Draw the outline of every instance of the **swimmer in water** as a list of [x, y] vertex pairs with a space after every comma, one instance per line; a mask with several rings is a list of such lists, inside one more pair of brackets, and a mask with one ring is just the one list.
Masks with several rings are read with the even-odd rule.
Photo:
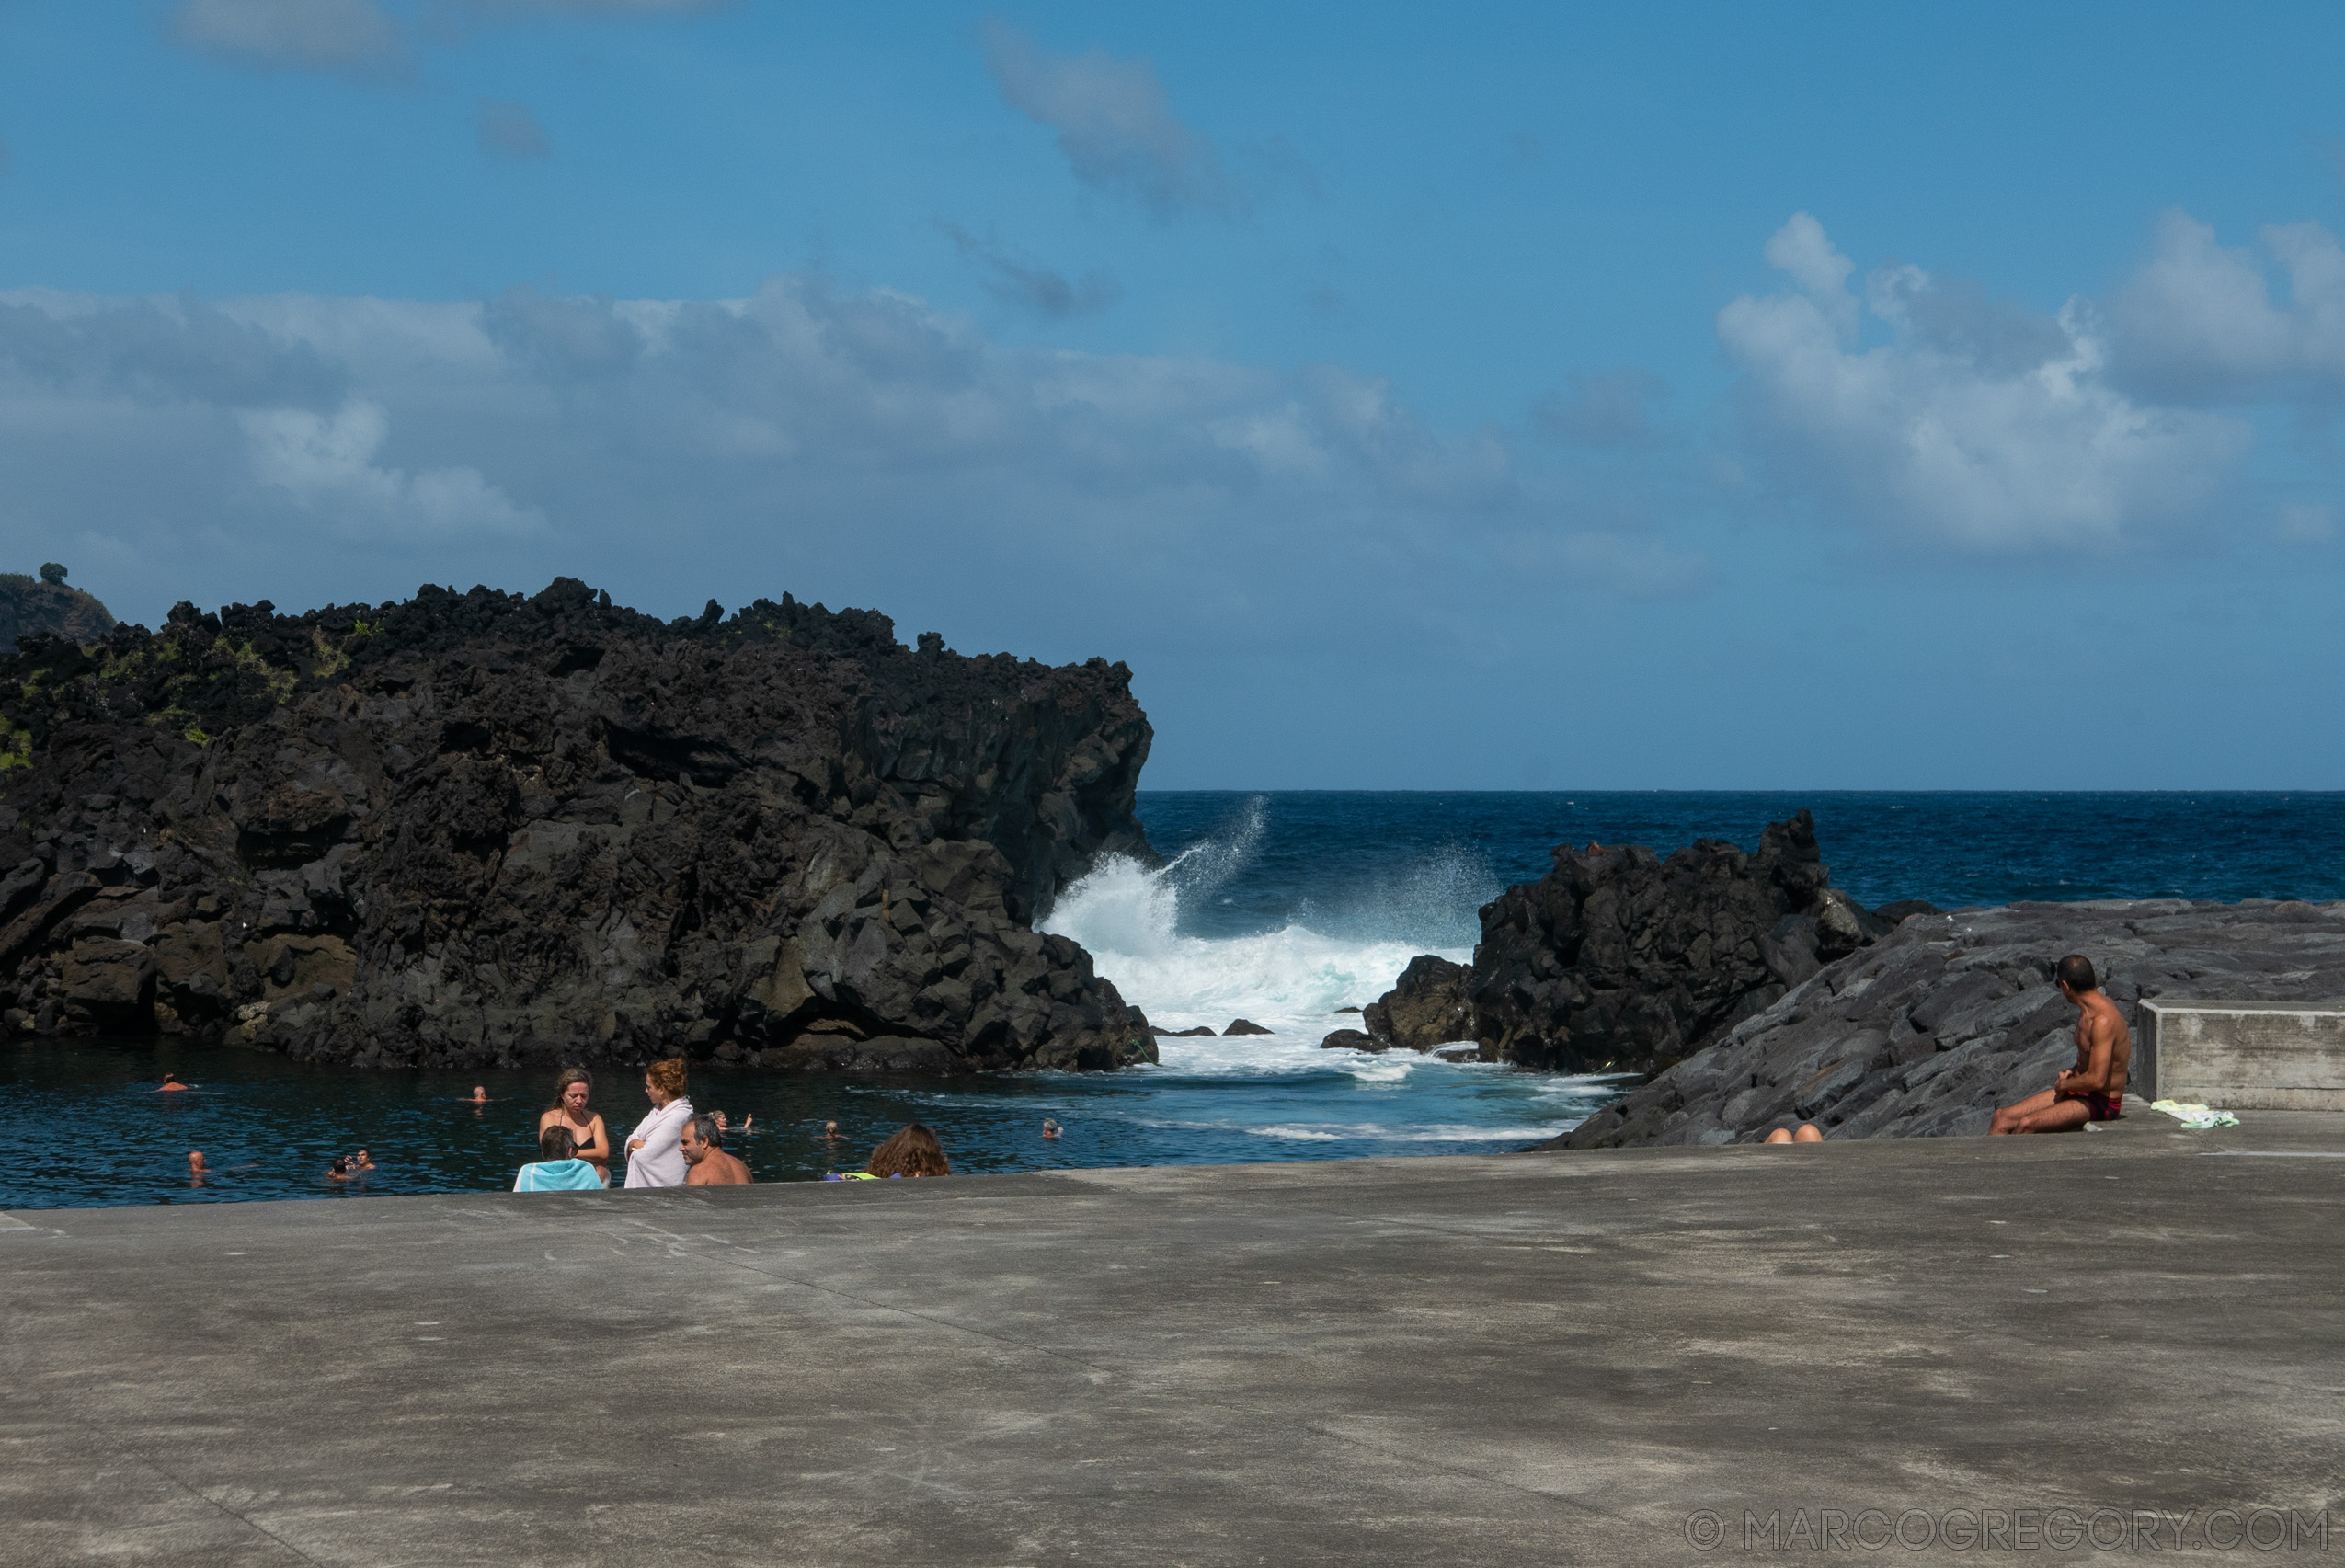
[[823, 1131], [820, 1135], [820, 1140], [829, 1143], [840, 1141], [841, 1138], [836, 1120], [825, 1122]]
[[469, 1102], [475, 1104], [484, 1104], [488, 1103], [488, 1096], [485, 1087], [476, 1085], [473, 1089], [468, 1098]]
[[1054, 1139], [1059, 1138], [1062, 1130], [1059, 1124], [1054, 1119], [1045, 1118], [1041, 1136], [1046, 1139]]
[[189, 1169], [191, 1179], [199, 1183], [210, 1173], [204, 1154], [200, 1150], [189, 1150], [188, 1157]]
[[367, 1149], [361, 1148], [350, 1157], [349, 1168], [354, 1173], [371, 1171], [376, 1168]]
[[166, 1072], [162, 1082], [157, 1092], [189, 1092], [191, 1086], [180, 1082], [175, 1073]]
[[326, 1173], [328, 1180], [342, 1181], [349, 1179], [350, 1173], [349, 1158], [345, 1156], [337, 1156], [333, 1159]]

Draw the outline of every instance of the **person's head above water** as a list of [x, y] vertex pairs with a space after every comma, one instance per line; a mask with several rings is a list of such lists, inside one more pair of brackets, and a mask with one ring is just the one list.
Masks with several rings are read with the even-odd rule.
[[645, 1082], [646, 1094], [656, 1105], [664, 1105], [684, 1096], [688, 1084], [688, 1069], [686, 1060], [681, 1057], [653, 1062], [646, 1070]]
[[2073, 995], [2088, 993], [2098, 989], [2098, 979], [2091, 962], [2085, 956], [2074, 954], [2062, 957], [2055, 968], [2055, 978], [2064, 990]]
[[346, 1177], [349, 1173], [349, 1161], [347, 1156], [337, 1156], [332, 1159], [327, 1174], [332, 1178], [338, 1179]]
[[540, 1133], [539, 1145], [541, 1160], [546, 1162], [560, 1162], [574, 1158], [576, 1148], [575, 1139], [570, 1130], [557, 1122], [548, 1126]]
[[485, 1103], [489, 1099], [485, 1086], [475, 1085], [469, 1095], [469, 1099], [476, 1103]]
[[187, 1156], [190, 1173], [200, 1174], [207, 1173], [206, 1156], [200, 1150], [190, 1150]]
[[162, 1091], [169, 1091], [176, 1092], [188, 1090], [189, 1086], [180, 1081], [175, 1073], [166, 1071], [159, 1088]]
[[557, 1076], [555, 1101], [549, 1108], [565, 1110], [575, 1116], [584, 1115], [591, 1087], [591, 1076], [582, 1068], [571, 1067], [563, 1070]]
[[829, 1120], [824, 1123], [822, 1137], [827, 1139], [835, 1139], [839, 1137], [838, 1123], [834, 1120]]
[[875, 1148], [865, 1169], [870, 1175], [918, 1177], [950, 1175], [950, 1165], [934, 1133], [923, 1125], [916, 1123], [908, 1125]]

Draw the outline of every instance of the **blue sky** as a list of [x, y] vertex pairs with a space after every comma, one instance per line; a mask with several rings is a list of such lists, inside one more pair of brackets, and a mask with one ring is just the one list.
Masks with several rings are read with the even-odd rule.
[[749, 0], [0, 0], [0, 567], [60, 559], [121, 614], [154, 622], [174, 602], [377, 601], [429, 581], [530, 589], [567, 573], [663, 615], [780, 594], [876, 607], [964, 650], [1127, 659], [1159, 731], [1150, 787], [2339, 787], [2339, 460], [2345, 376], [2345, 13], [2316, 6], [1803, 6], [819, 8]]

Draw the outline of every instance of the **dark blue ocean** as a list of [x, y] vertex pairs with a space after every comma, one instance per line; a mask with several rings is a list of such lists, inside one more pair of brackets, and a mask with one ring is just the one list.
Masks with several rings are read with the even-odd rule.
[[[1567, 1129], [1619, 1089], [1607, 1082], [1319, 1047], [1418, 952], [1470, 956], [1479, 906], [1508, 883], [1543, 876], [1557, 842], [1643, 842], [1664, 852], [1706, 835], [1753, 846], [1765, 823], [1810, 807], [1836, 884], [1869, 904], [1921, 897], [1942, 906], [2122, 897], [2345, 899], [2345, 794], [1144, 793], [1139, 812], [1166, 867], [1112, 862], [1067, 892], [1045, 923], [1084, 943], [1104, 972], [1163, 1027], [1221, 1026], [1242, 1015], [1273, 1035], [1161, 1041], [1161, 1064], [1108, 1075], [1035, 1074], [955, 1080], [809, 1079], [710, 1069], [695, 1078], [693, 1100], [757, 1128], [733, 1143], [761, 1181], [802, 1180], [856, 1165], [875, 1140], [911, 1118], [936, 1127], [960, 1171], [1502, 1150]], [[551, 1073], [349, 1072], [236, 1049], [200, 1049], [150, 1040], [64, 1043], [17, 1039], [0, 1051], [0, 1207], [223, 1200], [502, 1188], [529, 1151]], [[643, 1112], [640, 1090], [623, 1073], [596, 1086], [595, 1104], [618, 1130]], [[363, 1144], [379, 1167], [361, 1185], [328, 1183], [327, 1161]], [[217, 1173], [198, 1185], [186, 1175], [188, 1150], [202, 1148]], [[200, 1085], [189, 1096], [154, 1092], [166, 1069]], [[486, 1109], [457, 1103], [477, 1082], [494, 1096]], [[1044, 1116], [1066, 1125], [1063, 1139], [1039, 1138]], [[831, 1118], [841, 1127], [836, 1144], [815, 1137]]]

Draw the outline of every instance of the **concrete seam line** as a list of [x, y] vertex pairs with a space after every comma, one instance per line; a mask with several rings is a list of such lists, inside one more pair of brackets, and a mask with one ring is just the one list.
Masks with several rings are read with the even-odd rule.
[[265, 1527], [228, 1505], [212, 1497], [144, 1452], [132, 1440], [92, 1427], [93, 1434], [126, 1453], [194, 1498], [273, 1542], [303, 1562], [324, 1567], [320, 1562]]

